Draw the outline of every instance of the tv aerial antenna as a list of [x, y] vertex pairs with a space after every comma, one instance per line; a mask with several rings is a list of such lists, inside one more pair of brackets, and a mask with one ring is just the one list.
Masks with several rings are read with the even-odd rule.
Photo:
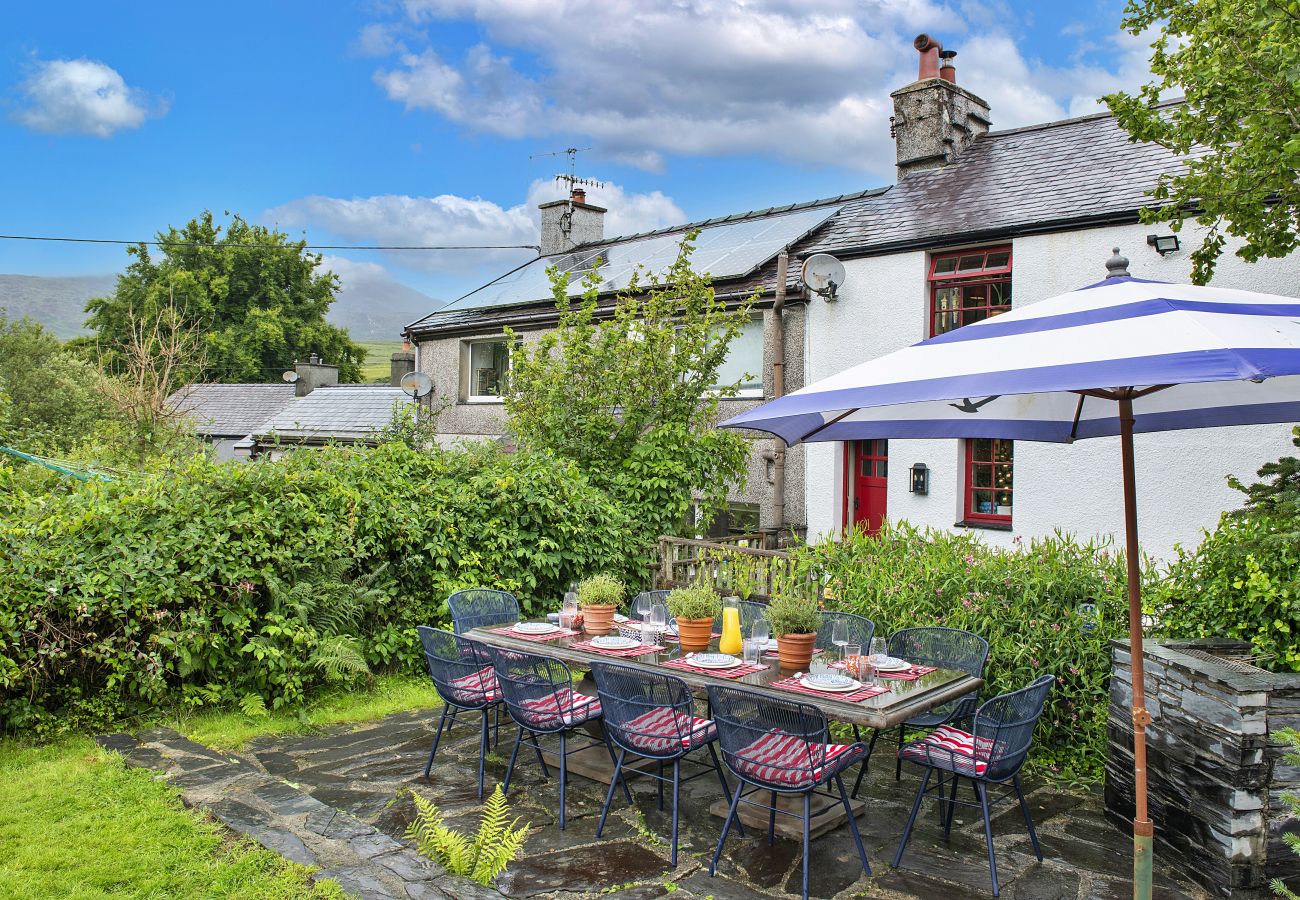
[[604, 187], [606, 183], [593, 179], [576, 177], [576, 155], [580, 152], [591, 151], [591, 147], [583, 148], [569, 147], [559, 151], [529, 155], [531, 159], [564, 156], [568, 156], [568, 172], [554, 176], [554, 180], [566, 186], [566, 192], [571, 204], [573, 197], [573, 188], [578, 187]]

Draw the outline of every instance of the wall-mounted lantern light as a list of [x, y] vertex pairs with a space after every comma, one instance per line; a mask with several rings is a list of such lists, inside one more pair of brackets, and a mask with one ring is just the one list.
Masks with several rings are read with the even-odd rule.
[[910, 471], [910, 480], [909, 491], [916, 494], [923, 495], [928, 494], [928, 467], [923, 463], [916, 463], [911, 466]]
[[1147, 241], [1148, 245], [1154, 247], [1162, 257], [1169, 253], [1175, 252], [1180, 249], [1180, 243], [1177, 235], [1156, 235], [1152, 234], [1147, 236]]

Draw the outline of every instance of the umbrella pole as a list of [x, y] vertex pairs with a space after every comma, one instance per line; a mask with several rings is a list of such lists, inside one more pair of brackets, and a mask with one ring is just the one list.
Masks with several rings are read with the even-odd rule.
[[1133, 863], [1133, 900], [1150, 900], [1152, 887], [1153, 824], [1150, 820], [1147, 806], [1146, 727], [1151, 720], [1145, 701], [1140, 552], [1139, 548], [1133, 441], [1134, 417], [1131, 389], [1118, 398], [1122, 457], [1126, 547], [1127, 581], [1131, 640], [1132, 710], [1134, 749], [1134, 771], [1135, 813], [1133, 825], [1134, 858]]

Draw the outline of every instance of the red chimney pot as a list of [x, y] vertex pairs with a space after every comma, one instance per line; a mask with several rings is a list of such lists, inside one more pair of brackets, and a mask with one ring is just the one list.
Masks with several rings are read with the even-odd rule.
[[924, 80], [939, 77], [939, 55], [943, 48], [941, 44], [926, 34], [919, 34], [914, 41], [914, 46], [920, 54], [918, 74], [918, 80]]
[[586, 197], [585, 189], [574, 187], [571, 192], [571, 198], [574, 202], [585, 203]]
[[941, 62], [939, 72], [939, 77], [954, 84], [956, 83], [956, 73], [954, 59], [958, 52], [951, 50], [945, 50], [940, 53]]

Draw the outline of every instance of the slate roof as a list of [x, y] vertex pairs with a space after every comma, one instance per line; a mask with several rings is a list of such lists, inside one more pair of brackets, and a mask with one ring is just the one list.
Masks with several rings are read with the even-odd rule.
[[294, 399], [295, 385], [284, 383], [271, 384], [191, 384], [179, 390], [170, 397], [179, 410], [191, 419], [200, 435], [215, 438], [243, 437], [251, 433], [280, 411]]
[[291, 441], [322, 442], [334, 439], [345, 441], [367, 440], [391, 423], [395, 403], [411, 403], [411, 398], [399, 388], [384, 386], [350, 386], [318, 387], [305, 397], [296, 399], [255, 430], [259, 439], [275, 436]]

